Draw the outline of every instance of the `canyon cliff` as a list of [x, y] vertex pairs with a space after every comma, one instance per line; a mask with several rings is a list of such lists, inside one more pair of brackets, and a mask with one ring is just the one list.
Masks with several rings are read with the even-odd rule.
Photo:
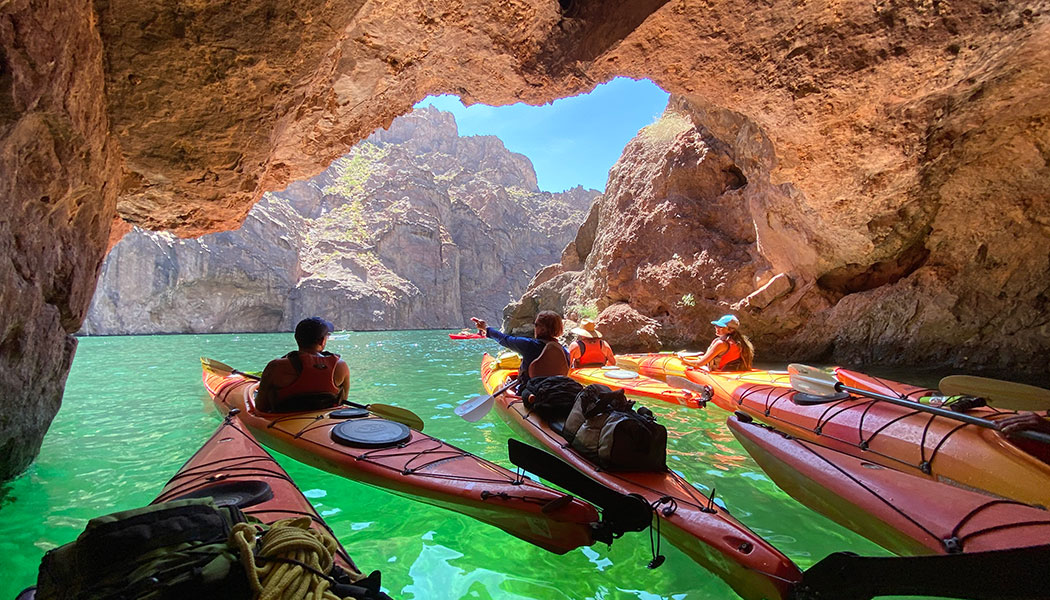
[[[747, 305], [781, 315], [764, 324], [744, 318], [753, 331], [783, 331], [788, 342], [800, 346], [809, 338], [833, 361], [864, 357], [922, 364], [969, 364], [1001, 369], [1002, 374], [1045, 372], [1050, 291], [1050, 31], [1047, 2], [930, 1], [715, 3], [695, 0], [454, 2], [438, 0], [416, 3], [352, 0], [247, 2], [118, 0], [11, 0], [0, 5], [0, 184], [7, 207], [0, 223], [0, 300], [6, 308], [0, 318], [0, 478], [20, 472], [31, 461], [60, 403], [62, 390], [105, 253], [132, 225], [191, 237], [237, 228], [263, 194], [316, 175], [362, 140], [430, 94], [455, 93], [468, 103], [540, 103], [587, 91], [615, 76], [646, 77], [683, 100], [705, 146], [726, 143], [727, 187], [744, 190], [754, 231], [742, 237], [742, 206], [726, 224], [709, 224], [723, 238], [664, 262], [635, 255], [600, 259], [605, 238], [589, 248], [574, 245], [577, 260], [619, 278], [692, 268], [699, 254], [728, 251], [727, 264], [740, 264], [742, 253], [760, 252], [755, 282], [726, 275], [724, 286], [690, 286], [705, 308], [729, 307], [759, 291]], [[671, 320], [595, 283], [590, 297], [626, 310], [631, 319]], [[712, 196], [687, 178], [669, 180], [667, 204]], [[683, 160], [659, 156], [670, 174], [680, 172], [701, 146], [685, 139]], [[675, 333], [659, 322], [649, 327], [659, 345], [699, 335]], [[611, 216], [600, 207], [590, 213], [594, 227]], [[615, 217], [642, 225], [645, 215]], [[635, 185], [613, 180], [611, 187], [626, 191]], [[610, 205], [625, 204], [631, 196], [619, 193]], [[689, 306], [684, 296], [663, 298]]]
[[495, 322], [506, 304], [521, 295], [536, 269], [557, 261], [599, 192], [577, 188], [554, 194], [539, 191], [531, 161], [508, 150], [493, 136], [460, 137], [453, 115], [428, 106], [396, 119], [388, 130], [377, 131], [319, 175], [262, 197], [239, 230], [180, 240], [170, 233], [136, 230], [124, 236], [107, 256], [92, 305], [81, 332], [85, 335], [291, 331], [300, 317], [322, 314], [341, 329], [366, 330], [469, 327], [471, 315]]

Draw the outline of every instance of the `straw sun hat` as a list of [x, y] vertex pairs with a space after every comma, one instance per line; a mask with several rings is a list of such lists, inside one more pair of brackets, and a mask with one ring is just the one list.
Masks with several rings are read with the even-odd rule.
[[583, 319], [579, 324], [579, 326], [571, 330], [570, 332], [582, 337], [595, 338], [601, 338], [602, 334], [597, 330], [594, 321], [590, 319]]

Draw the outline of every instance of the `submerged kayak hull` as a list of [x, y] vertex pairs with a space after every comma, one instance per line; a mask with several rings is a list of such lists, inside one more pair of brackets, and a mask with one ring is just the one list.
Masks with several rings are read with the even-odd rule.
[[[566, 444], [565, 440], [537, 415], [526, 410], [518, 396], [507, 391], [495, 398], [495, 408], [502, 419], [520, 435], [560, 458], [587, 477], [621, 493], [639, 495], [656, 508], [656, 515], [661, 519], [660, 534], [698, 563], [727, 582], [744, 599], [772, 599], [787, 598], [802, 575], [795, 564], [756, 534], [748, 529], [680, 476], [670, 471], [652, 472], [612, 472], [601, 470]], [[494, 358], [487, 354], [483, 357], [481, 370], [483, 383], [489, 394], [502, 387], [508, 378], [516, 373], [515, 369], [500, 368]]]
[[[235, 419], [227, 418], [209, 439], [180, 469], [165, 486], [153, 504], [170, 501], [188, 495], [208, 495], [209, 490], [217, 494], [230, 489], [230, 484], [240, 483], [249, 486], [265, 483], [271, 493], [270, 497], [242, 508], [242, 512], [268, 524], [284, 519], [304, 516], [310, 518], [312, 527], [336, 538], [334, 534], [284, 470], [256, 440], [243, 424]], [[336, 563], [353, 575], [352, 579], [359, 579], [362, 575], [344, 548], [337, 541]], [[232, 491], [245, 497], [251, 497], [248, 493]]]
[[729, 429], [754, 459], [779, 487], [807, 506], [900, 555], [945, 554], [988, 551], [1040, 545], [1050, 539], [1050, 512], [1015, 501], [1005, 501], [889, 468], [806, 441], [790, 437], [765, 425], [743, 422], [734, 415], [728, 418]]
[[331, 417], [332, 409], [283, 414], [269, 414], [256, 411], [253, 395], [258, 383], [242, 376], [214, 373], [206, 368], [203, 375], [205, 384], [220, 412], [226, 413], [235, 408], [241, 411], [237, 416], [264, 445], [312, 466], [416, 500], [458, 512], [495, 526], [510, 534], [558, 554], [592, 543], [592, 525], [600, 520], [597, 511], [592, 505], [575, 498], [563, 502], [566, 494], [520, 476], [500, 466], [417, 431], [410, 431], [410, 437], [395, 446], [378, 448], [364, 448], [345, 445], [333, 440], [333, 430], [346, 420]]

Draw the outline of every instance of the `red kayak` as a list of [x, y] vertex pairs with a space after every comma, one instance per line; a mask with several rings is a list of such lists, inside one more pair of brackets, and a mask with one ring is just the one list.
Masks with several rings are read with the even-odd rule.
[[261, 442], [271, 448], [315, 467], [413, 499], [458, 512], [495, 526], [515, 536], [555, 553], [562, 554], [578, 547], [592, 544], [598, 534], [592, 526], [600, 522], [597, 510], [590, 504], [510, 471], [496, 464], [396, 422], [379, 418], [366, 410], [342, 407], [296, 413], [267, 414], [256, 409], [253, 396], [259, 382], [244, 375], [222, 370], [215, 361], [202, 358], [204, 383], [219, 411], [241, 410], [238, 417]]
[[[152, 503], [156, 504], [180, 498], [212, 496], [220, 504], [232, 498], [245, 514], [252, 516], [267, 524], [283, 519], [303, 516], [311, 518], [313, 528], [335, 537], [331, 530], [282, 468], [236, 418], [227, 417], [211, 437], [181, 468]], [[336, 562], [356, 580], [363, 577], [344, 548], [337, 542]]]
[[733, 415], [727, 420], [732, 433], [777, 485], [802, 503], [894, 552], [904, 555], [976, 552], [1042, 545], [1050, 539], [1050, 512], [1020, 502], [996, 499], [983, 494], [913, 475], [830, 449], [817, 443], [788, 436], [768, 426], [745, 422]]
[[483, 339], [487, 336], [477, 333], [467, 334], [459, 333], [449, 334], [449, 338], [454, 340], [477, 339]]
[[[590, 479], [623, 494], [637, 494], [656, 509], [656, 514], [660, 519], [660, 534], [702, 566], [723, 579], [743, 598], [751, 600], [788, 598], [802, 575], [795, 564], [758, 535], [750, 530], [682, 477], [670, 470], [654, 472], [612, 472], [601, 469], [577, 452], [546, 422], [536, 414], [527, 410], [518, 396], [509, 391], [495, 397], [495, 407], [501, 418], [520, 434], [533, 441]], [[482, 360], [481, 373], [483, 384], [490, 393], [504, 385], [509, 377], [516, 374], [516, 369], [502, 368], [494, 357], [485, 354]]]

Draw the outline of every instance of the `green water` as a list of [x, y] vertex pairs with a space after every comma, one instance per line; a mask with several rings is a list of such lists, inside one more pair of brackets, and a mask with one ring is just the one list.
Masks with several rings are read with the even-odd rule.
[[[45, 439], [39, 458], [24, 475], [0, 488], [0, 555], [6, 576], [0, 579], [0, 600], [10, 599], [34, 581], [43, 552], [74, 539], [91, 517], [146, 504], [220, 423], [201, 382], [199, 356], [209, 356], [245, 370], [259, 370], [269, 359], [290, 350], [290, 334], [251, 334], [82, 338], [67, 383], [63, 405]], [[600, 544], [558, 557], [459, 514], [403, 499], [276, 456], [316, 507], [363, 570], [381, 569], [385, 591], [402, 600], [487, 599], [680, 599], [736, 598], [731, 589], [665, 542], [660, 548], [668, 559], [658, 570], [645, 568], [651, 557], [649, 532], [627, 534], [610, 547]], [[426, 432], [513, 469], [506, 457], [506, 441], [512, 432], [493, 414], [476, 423], [467, 423], [451, 412], [457, 403], [482, 391], [478, 370], [482, 351], [499, 349], [489, 340], [450, 341], [444, 331], [335, 334], [328, 348], [344, 356], [351, 368], [351, 401], [391, 403], [412, 410], [424, 418]], [[879, 547], [807, 509], [780, 491], [745, 453], [725, 427], [726, 414], [713, 406], [704, 412], [655, 403], [647, 403], [669, 429], [669, 464], [707, 494], [711, 485], [731, 512], [804, 568], [833, 551], [847, 550], [866, 555], [888, 555]]]

